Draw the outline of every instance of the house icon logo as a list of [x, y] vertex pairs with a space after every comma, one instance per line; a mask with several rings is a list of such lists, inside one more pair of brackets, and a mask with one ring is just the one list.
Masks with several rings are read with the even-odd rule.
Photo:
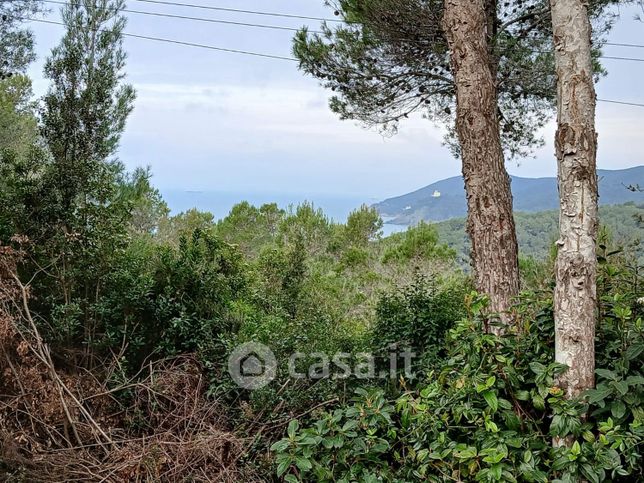
[[277, 363], [273, 352], [266, 346], [260, 343], [254, 342], [248, 342], [237, 347], [231, 354], [228, 360], [228, 371], [232, 378], [239, 387], [252, 390], [259, 389], [266, 386], [276, 377]]

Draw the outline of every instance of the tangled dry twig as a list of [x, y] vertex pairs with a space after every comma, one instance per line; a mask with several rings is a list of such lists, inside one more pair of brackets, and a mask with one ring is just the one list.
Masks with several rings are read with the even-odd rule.
[[225, 412], [219, 404], [208, 399], [200, 365], [192, 355], [148, 364], [145, 375], [116, 387], [110, 387], [88, 372], [65, 373], [54, 365], [48, 345], [43, 341], [29, 309], [29, 287], [22, 284], [16, 274], [21, 253], [7, 247], [0, 247], [0, 417], [0, 477], [17, 481], [52, 482], [81, 481], [94, 482], [197, 481], [202, 482], [257, 481], [251, 471], [240, 466], [238, 456], [247, 442], [229, 431]]

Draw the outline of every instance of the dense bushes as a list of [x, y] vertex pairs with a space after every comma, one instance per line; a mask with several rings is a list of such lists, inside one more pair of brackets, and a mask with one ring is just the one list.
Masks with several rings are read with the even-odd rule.
[[[47, 183], [47, 166], [25, 156], [5, 159], [0, 200], [0, 235], [4, 244], [13, 243], [25, 257], [17, 271], [29, 285], [31, 311], [61, 370], [83, 371], [127, 418], [119, 420], [123, 434], [138, 434], [146, 421], [130, 411], [144, 376], [151, 387], [161, 374], [148, 375], [144, 369], [154, 366], [162, 373], [186, 356], [199, 387], [199, 406], [206, 408], [211, 400], [226, 412], [225, 425], [246, 442], [243, 466], [267, 481], [277, 474], [288, 481], [474, 481], [624, 480], [643, 478], [639, 464], [643, 433], [642, 322], [641, 279], [636, 262], [611, 247], [610, 237], [603, 231], [599, 247], [599, 329], [597, 335], [597, 388], [580, 401], [566, 402], [554, 382], [561, 367], [553, 362], [553, 326], [550, 296], [552, 284], [551, 265], [532, 259], [522, 262], [526, 291], [516, 307], [517, 331], [502, 337], [483, 334], [482, 301], [456, 266], [454, 252], [441, 243], [434, 226], [423, 225], [392, 237], [380, 238], [381, 222], [374, 211], [365, 206], [352, 213], [346, 225], [334, 222], [309, 203], [282, 211], [272, 204], [257, 208], [243, 202], [216, 224], [211, 215], [194, 210], [172, 217], [143, 169], [129, 176], [115, 163], [97, 173], [96, 197], [77, 200], [78, 206], [66, 213], [48, 199], [57, 194]], [[227, 357], [237, 346], [247, 342], [262, 342], [274, 352], [278, 365], [274, 382], [253, 392], [236, 386], [227, 372]], [[288, 357], [301, 352], [301, 370], [323, 353], [325, 357], [348, 352], [351, 365], [365, 352], [376, 356], [378, 377], [291, 378]], [[386, 372], [391, 352], [414, 351], [412, 374]], [[570, 447], [551, 447], [553, 437], [572, 441]], [[12, 395], [12, 404], [22, 404], [19, 393]], [[155, 415], [166, 417], [153, 400]]]
[[439, 235], [435, 227], [425, 222], [420, 222], [413, 230], [408, 230], [401, 234], [397, 234], [393, 235], [393, 239], [400, 240], [399, 244], [390, 247], [384, 252], [383, 260], [385, 263], [393, 261], [404, 262], [417, 262], [424, 259], [431, 258], [442, 259], [446, 260], [453, 259], [457, 253], [446, 245], [439, 242]]
[[155, 245], [146, 240], [135, 243], [117, 260], [106, 282], [105, 292], [100, 305], [105, 335], [103, 346], [116, 348], [125, 342], [124, 355], [135, 370], [146, 357], [160, 358], [180, 354], [196, 352], [209, 359], [223, 357], [222, 338], [236, 329], [231, 312], [232, 303], [244, 297], [247, 283], [242, 257], [236, 248], [208, 233], [196, 230], [189, 236], [181, 236], [178, 245]]
[[[415, 388], [390, 401], [382, 390], [360, 391], [352, 403], [322, 416], [300, 431], [296, 422], [291, 423], [287, 437], [272, 445], [276, 455], [277, 473], [288, 481], [521, 481], [636, 481], [644, 477], [641, 464], [641, 447], [644, 442], [644, 381], [641, 355], [644, 342], [644, 329], [641, 306], [633, 307], [620, 303], [620, 297], [613, 295], [614, 305], [604, 316], [599, 331], [598, 361], [606, 365], [597, 370], [598, 387], [578, 401], [567, 401], [555, 383], [556, 375], [565, 368], [554, 362], [552, 340], [544, 335], [553, 333], [553, 322], [547, 301], [526, 332], [499, 337], [483, 333], [479, 312], [484, 300], [474, 300], [469, 316], [450, 330], [446, 346], [447, 354], [442, 364]], [[552, 438], [573, 442], [568, 446], [552, 446]]]
[[378, 302], [375, 313], [375, 325], [372, 331], [373, 337], [372, 347], [379, 354], [386, 354], [390, 351], [409, 349], [415, 354], [413, 372], [418, 376], [431, 370], [438, 360], [445, 348], [445, 338], [447, 330], [465, 315], [464, 301], [467, 289], [462, 280], [451, 280], [440, 284], [435, 278], [429, 279], [417, 273], [414, 281], [409, 285], [391, 293], [384, 293]]

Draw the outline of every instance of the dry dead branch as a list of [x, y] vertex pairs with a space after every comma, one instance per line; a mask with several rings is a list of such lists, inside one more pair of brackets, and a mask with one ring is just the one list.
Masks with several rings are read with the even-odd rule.
[[230, 432], [226, 414], [222, 407], [208, 398], [202, 368], [193, 356], [184, 356], [148, 364], [146, 374], [117, 387], [109, 387], [89, 372], [67, 373], [55, 366], [49, 347], [43, 340], [29, 309], [29, 286], [21, 284], [16, 269], [22, 254], [8, 247], [0, 247], [0, 401], [0, 479], [11, 481], [56, 482], [177, 482], [181, 481], [210, 482], [258, 481], [257, 477], [239, 463], [239, 456], [248, 441]]

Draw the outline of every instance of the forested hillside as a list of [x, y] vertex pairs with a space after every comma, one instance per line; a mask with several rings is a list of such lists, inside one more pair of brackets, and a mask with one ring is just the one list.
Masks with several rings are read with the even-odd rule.
[[[642, 216], [644, 212], [644, 205], [638, 205], [634, 203], [628, 203], [623, 205], [605, 206], [600, 208], [600, 222], [610, 235], [615, 244], [621, 246], [632, 254], [638, 259], [640, 264], [644, 263], [644, 248]], [[545, 211], [538, 213], [516, 212], [515, 216], [517, 227], [517, 233], [520, 249], [520, 254], [525, 257], [531, 257], [542, 260], [548, 258], [552, 253], [558, 232], [558, 211]], [[467, 264], [469, 259], [469, 241], [465, 232], [465, 220], [461, 218], [441, 222], [433, 224], [439, 234], [440, 240], [456, 251], [460, 260]]]
[[[378, 235], [383, 222], [373, 208], [362, 207], [350, 215], [346, 224], [334, 224], [308, 203], [286, 211], [274, 205], [238, 204], [222, 221], [195, 209], [172, 217], [144, 171], [105, 180], [102, 188], [115, 196], [107, 205], [118, 223], [94, 228], [69, 244], [65, 266], [51, 254], [58, 240], [43, 238], [46, 226], [22, 214], [38, 212], [36, 192], [53, 186], [23, 184], [26, 165], [3, 171], [2, 203], [4, 243], [3, 256], [4, 350], [8, 361], [2, 391], [15, 394], [3, 411], [2, 430], [14, 433], [33, 423], [40, 429], [22, 442], [3, 447], [3, 468], [9, 478], [30, 479], [45, 475], [53, 481], [82, 473], [88, 464], [97, 475], [116, 474], [122, 482], [133, 476], [153, 481], [158, 471], [170, 480], [200, 469], [214, 481], [270, 481], [275, 471], [282, 476], [290, 466], [311, 474], [306, 481], [326, 481], [347, 475], [416, 478], [419, 457], [430, 472], [441, 453], [443, 462], [463, 472], [477, 457], [472, 446], [459, 446], [460, 435], [472, 432], [489, 444], [497, 441], [497, 431], [514, 436], [497, 455], [539, 476], [553, 470], [536, 459], [546, 457], [549, 437], [542, 436], [539, 456], [524, 462], [536, 432], [549, 432], [548, 408], [566, 408], [556, 392], [548, 397], [557, 366], [551, 361], [551, 340], [542, 336], [552, 329], [549, 262], [531, 261], [522, 265], [526, 292], [515, 309], [533, 323], [521, 339], [488, 337], [481, 333], [483, 298], [475, 294], [456, 254], [438, 234], [448, 225], [421, 225], [385, 239]], [[605, 236], [602, 307], [604, 350], [599, 355], [608, 385], [614, 377], [630, 391], [642, 391], [638, 360], [644, 345], [637, 288], [643, 282], [628, 253], [620, 252], [613, 238]], [[271, 378], [257, 388], [242, 388], [228, 367], [237, 347], [269, 347], [276, 364]], [[604, 389], [595, 396], [594, 410], [603, 415], [607, 398], [618, 422], [640, 411], [640, 392], [612, 396]], [[92, 450], [66, 449], [65, 424], [73, 425], [83, 443], [124, 439], [97, 461]], [[634, 447], [623, 464], [613, 452], [595, 450], [631, 476], [640, 470]], [[92, 401], [90, 427], [81, 413], [66, 422], [65, 405], [79, 411], [76, 400]], [[428, 433], [435, 435], [432, 460], [413, 450]], [[521, 433], [510, 398], [530, 413], [530, 425]], [[520, 395], [514, 395], [496, 375], [500, 371], [527, 382], [515, 383]], [[608, 211], [624, 222], [638, 210], [629, 205]], [[34, 391], [45, 405], [22, 402], [19, 387]], [[451, 442], [440, 442], [445, 418], [453, 418]], [[392, 467], [387, 452], [402, 447], [409, 453]], [[547, 248], [550, 238], [539, 232], [532, 236], [534, 247]], [[50, 360], [38, 337], [48, 340], [60, 360]], [[544, 213], [524, 226], [541, 227], [541, 217], [554, 223], [552, 213]], [[640, 435], [615, 429], [608, 441]], [[42, 321], [18, 331], [8, 321]], [[33, 340], [33, 353], [20, 350], [22, 337]], [[34, 235], [10, 236], [18, 225], [23, 233], [43, 233], [38, 244]], [[459, 422], [461, 408], [468, 408], [472, 423]], [[562, 423], [573, 429], [580, 421], [572, 414]], [[92, 376], [67, 372], [76, 366], [92, 371]], [[615, 360], [629, 368], [624, 376], [617, 376]], [[60, 446], [56, 452], [33, 448], [44, 444]], [[627, 356], [617, 348], [627, 333]], [[33, 463], [7, 451], [38, 457]], [[56, 398], [58, 387], [70, 392], [62, 399]], [[62, 379], [47, 378], [54, 366]], [[415, 355], [407, 368], [406, 351]], [[333, 465], [338, 450], [344, 459]], [[444, 406], [443, 397], [457, 406]], [[293, 354], [301, 354], [292, 368]]]
[[[413, 224], [419, 221], [440, 221], [464, 217], [466, 213], [466, 205], [462, 177], [453, 177], [429, 185], [414, 192], [385, 200], [374, 205], [382, 215], [388, 219], [390, 223], [406, 225]], [[638, 204], [644, 203], [644, 192], [627, 189], [631, 186], [644, 186], [644, 165], [632, 168], [620, 170], [598, 170], [599, 183], [600, 205], [611, 205], [632, 202]], [[538, 212], [556, 209], [558, 201], [557, 178], [524, 178], [512, 176], [512, 188], [514, 209], [519, 212]]]

